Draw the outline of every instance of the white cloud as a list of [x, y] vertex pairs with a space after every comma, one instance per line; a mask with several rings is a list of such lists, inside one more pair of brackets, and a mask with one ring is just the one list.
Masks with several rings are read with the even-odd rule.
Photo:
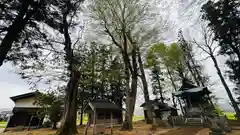
[[[0, 97], [1, 101], [0, 104], [0, 108], [10, 108], [14, 106], [14, 103], [8, 98], [11, 96], [22, 94], [28, 92], [30, 92], [29, 87], [29, 85], [17, 75], [12, 72], [13, 71], [13, 67], [9, 64], [4, 64], [4, 65], [0, 67], [0, 86], [1, 88], [0, 93], [1, 91]], [[180, 28], [184, 29], [188, 29], [194, 25], [195, 25], [198, 18], [197, 16], [200, 9], [195, 7], [193, 7], [194, 11], [191, 10], [191, 12], [186, 14], [183, 14], [184, 10], [183, 11], [183, 7], [186, 8], [187, 3], [181, 4], [175, 0], [165, 0], [166, 3], [165, 8], [168, 4], [168, 10], [166, 10], [167, 14], [165, 12], [165, 16], [167, 16], [175, 22], [173, 23], [177, 25], [176, 26], [174, 30], [172, 30], [176, 32], [169, 32], [169, 39], [174, 40], [176, 39], [178, 29]], [[220, 102], [222, 106], [226, 108], [226, 107], [230, 105], [226, 102], [228, 102], [228, 98], [226, 93], [216, 73], [216, 71], [211, 61], [212, 60], [208, 60], [203, 63], [205, 68], [205, 72], [210, 76], [211, 76], [210, 81], [214, 83], [217, 82], [214, 86], [213, 94], [215, 94], [219, 97], [222, 98]], [[143, 96], [139, 96], [142, 94], [138, 94], [137, 103], [136, 108], [137, 106], [136, 112], [140, 112], [139, 104], [143, 102], [144, 102], [144, 100]], [[225, 70], [226, 69], [226, 65], [224, 63], [225, 61], [223, 57], [218, 58], [221, 69]], [[228, 83], [232, 88], [233, 84], [229, 81], [228, 82]], [[192, 4], [191, 0], [187, 2]], [[199, 56], [200, 60], [203, 57]], [[202, 0], [198, 0], [199, 3]], [[151, 94], [151, 90], [149, 93]], [[143, 92], [139, 92], [137, 93], [141, 93]], [[191, 34], [193, 34], [192, 31]], [[149, 85], [151, 85], [150, 82]]]
[[5, 64], [1, 67], [0, 68], [0, 94], [1, 92], [0, 97], [1, 101], [0, 104], [0, 108], [11, 108], [15, 105], [14, 104], [9, 97], [25, 93], [30, 92], [28, 84], [24, 81], [17, 75], [12, 72], [13, 67], [9, 64]]

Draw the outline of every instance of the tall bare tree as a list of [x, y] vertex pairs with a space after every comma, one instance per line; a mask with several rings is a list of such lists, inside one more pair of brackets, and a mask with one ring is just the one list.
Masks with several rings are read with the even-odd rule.
[[240, 111], [238, 106], [234, 98], [233, 97], [229, 87], [222, 73], [217, 60], [216, 57], [217, 53], [218, 54], [216, 51], [220, 46], [218, 45], [216, 41], [214, 41], [214, 34], [206, 25], [202, 25], [201, 29], [201, 33], [203, 37], [203, 41], [201, 42], [197, 42], [194, 38], [194, 41], [193, 41], [197, 46], [200, 49], [205, 53], [208, 55], [207, 58], [211, 58], [212, 62], [213, 62], [215, 67], [217, 71], [217, 73], [227, 93], [233, 107], [239, 119], [240, 115]]
[[[126, 79], [128, 83], [127, 92], [126, 106], [127, 114], [123, 125], [123, 129], [132, 129], [132, 118], [134, 110], [136, 100], [137, 84], [137, 80], [139, 73], [138, 67], [143, 66], [138, 64], [141, 63], [140, 54], [138, 50], [140, 45], [145, 45], [145, 43], [150, 42], [158, 36], [158, 31], [160, 27], [156, 27], [156, 25], [150, 25], [153, 24], [157, 24], [158, 20], [157, 18], [158, 14], [149, 10], [150, 6], [150, 1], [132, 0], [99, 0], [97, 1], [91, 1], [89, 8], [91, 10], [93, 19], [97, 23], [99, 28], [98, 31], [103, 35], [107, 36], [117, 48], [121, 54], [124, 62], [125, 68]], [[149, 99], [147, 88], [146, 85], [144, 91], [146, 103]], [[141, 69], [141, 77], [143, 78], [145, 74], [143, 69]]]

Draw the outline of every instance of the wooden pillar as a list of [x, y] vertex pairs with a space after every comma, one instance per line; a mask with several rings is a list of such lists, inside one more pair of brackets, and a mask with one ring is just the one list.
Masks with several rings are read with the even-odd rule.
[[105, 127], [107, 122], [106, 121], [106, 112], [104, 112], [104, 127]]
[[185, 105], [184, 108], [184, 113], [185, 111], [184, 115], [185, 114], [187, 113], [187, 109], [188, 105], [187, 107], [188, 103], [187, 101], [189, 100], [187, 98], [183, 98], [185, 99], [183, 100]]
[[215, 109], [214, 105], [208, 93], [207, 95], [208, 99], [213, 108]]
[[[88, 121], [86, 125], [85, 132], [84, 130], [84, 135], [87, 135], [88, 131], [88, 129], [90, 126], [91, 121], [90, 123], [91, 120], [90, 119], [90, 114], [88, 112]], [[91, 119], [92, 119], [92, 118], [91, 117]]]
[[113, 135], [113, 120], [112, 111], [111, 114], [111, 135]]
[[94, 110], [93, 123], [94, 127], [93, 125], [93, 135], [97, 134], [96, 133], [96, 119], [97, 115], [96, 117], [97, 113], [95, 108]]
[[38, 130], [41, 122], [42, 124], [42, 122], [44, 118], [44, 116], [39, 119], [38, 117], [39, 121], [37, 127]]
[[28, 125], [28, 131], [30, 128], [33, 116], [32, 114]]
[[183, 115], [185, 114], [185, 112], [182, 105], [181, 100], [178, 96], [177, 99], [179, 103], [180, 107], [181, 110]]
[[[190, 99], [188, 95], [187, 98], [188, 96], [189, 105], [190, 103], [191, 112], [193, 112], [192, 108], [193, 110], [192, 105], [192, 104]], [[192, 113], [190, 113], [191, 115], [192, 117]]]
[[188, 95], [188, 100], [190, 104], [191, 110], [192, 108], [192, 106], [191, 101]]

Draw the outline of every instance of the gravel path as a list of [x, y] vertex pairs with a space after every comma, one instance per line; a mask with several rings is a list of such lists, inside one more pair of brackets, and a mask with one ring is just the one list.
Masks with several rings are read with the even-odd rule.
[[205, 128], [201, 130], [197, 133], [194, 135], [209, 135], [209, 131], [211, 131], [207, 128]]
[[[160, 134], [158, 135], [195, 135], [204, 128], [178, 128], [180, 129], [173, 130], [166, 133]], [[200, 135], [202, 135], [201, 133]], [[203, 135], [205, 135], [204, 133]]]

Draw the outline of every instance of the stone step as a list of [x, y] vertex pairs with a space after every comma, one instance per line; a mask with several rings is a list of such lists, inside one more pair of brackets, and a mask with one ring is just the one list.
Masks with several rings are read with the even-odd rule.
[[186, 122], [187, 125], [192, 126], [202, 126], [202, 120], [199, 118], [187, 118], [185, 122]]

